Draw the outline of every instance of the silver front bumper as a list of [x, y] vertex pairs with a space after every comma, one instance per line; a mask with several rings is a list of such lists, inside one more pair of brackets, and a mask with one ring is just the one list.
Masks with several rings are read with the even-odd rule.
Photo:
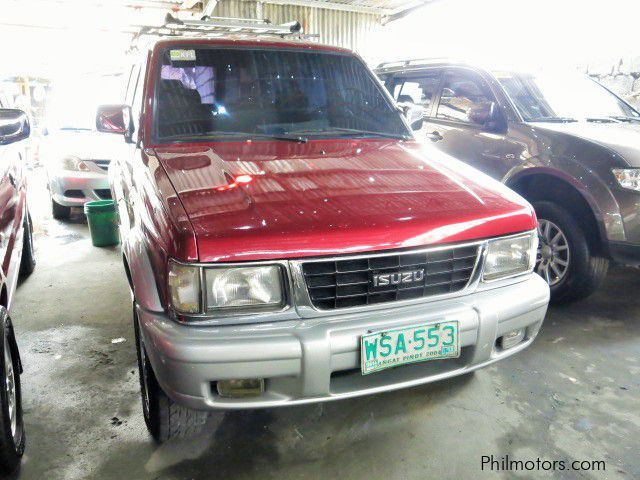
[[[537, 335], [545, 315], [549, 298], [549, 287], [538, 275], [530, 274], [511, 284], [455, 298], [400, 307], [391, 305], [382, 310], [344, 314], [337, 311], [334, 316], [259, 324], [227, 326], [188, 326], [174, 322], [165, 315], [137, 308], [143, 339], [158, 381], [167, 394], [177, 402], [195, 409], [234, 409], [271, 407], [334, 400], [404, 388], [460, 375], [507, 357], [527, 347]], [[360, 375], [360, 336], [371, 330], [420, 325], [447, 320], [459, 320], [461, 353], [458, 359], [433, 361], [404, 366], [365, 376]], [[261, 396], [244, 399], [223, 398], [217, 395], [214, 381], [238, 378], [265, 378], [265, 391]], [[526, 328], [525, 340], [508, 350], [500, 350], [495, 341], [505, 333], [520, 328]]]
[[[107, 172], [58, 172], [49, 174], [49, 187], [51, 196], [55, 202], [61, 205], [71, 207], [82, 207], [86, 202], [104, 199], [98, 195], [97, 190], [109, 190], [110, 188]], [[82, 192], [83, 197], [74, 197], [66, 196], [64, 193], [70, 190], [78, 190]]]

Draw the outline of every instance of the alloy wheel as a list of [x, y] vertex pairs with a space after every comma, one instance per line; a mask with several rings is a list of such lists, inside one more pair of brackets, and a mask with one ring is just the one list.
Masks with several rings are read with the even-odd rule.
[[536, 272], [545, 279], [550, 286], [556, 285], [564, 279], [568, 271], [570, 262], [570, 253], [569, 244], [567, 238], [561, 229], [554, 223], [545, 219], [539, 219], [538, 231], [539, 241], [536, 263]]
[[5, 334], [4, 343], [5, 382], [7, 401], [8, 405], [7, 406], [9, 417], [12, 436], [15, 440], [17, 431], [17, 399], [16, 392], [15, 375], [10, 345], [7, 337]]

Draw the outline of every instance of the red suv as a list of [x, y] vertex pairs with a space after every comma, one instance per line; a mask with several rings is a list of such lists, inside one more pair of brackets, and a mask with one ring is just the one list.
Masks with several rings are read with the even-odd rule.
[[184, 435], [201, 427], [209, 410], [273, 407], [341, 399], [402, 388], [463, 374], [518, 352], [533, 342], [543, 320], [549, 297], [549, 286], [532, 271], [536, 257], [536, 217], [530, 205], [506, 187], [460, 162], [420, 145], [381, 84], [358, 56], [346, 50], [293, 39], [261, 37], [190, 38], [185, 36], [154, 40], [131, 70], [125, 105], [100, 107], [97, 118], [98, 129], [123, 134], [130, 150], [110, 165], [111, 188], [119, 209], [124, 265], [131, 286], [145, 420], [156, 440]]

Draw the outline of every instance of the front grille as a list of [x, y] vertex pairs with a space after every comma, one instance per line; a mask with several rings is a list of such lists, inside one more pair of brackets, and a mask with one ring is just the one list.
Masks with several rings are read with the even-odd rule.
[[[409, 252], [392, 255], [375, 255], [354, 259], [336, 259], [302, 263], [302, 270], [312, 303], [316, 308], [325, 310], [351, 307], [427, 297], [458, 292], [463, 289], [469, 282], [475, 266], [479, 250], [478, 245], [471, 245], [424, 252]], [[398, 274], [416, 272], [423, 272], [413, 277], [411, 282], [405, 283], [390, 282], [386, 285], [374, 286], [374, 276], [381, 274], [390, 274], [394, 280], [399, 280]]]
[[111, 191], [110, 189], [97, 189], [93, 191], [102, 199], [110, 199], [112, 198]]
[[84, 198], [84, 192], [81, 190], [65, 190], [63, 196], [70, 198]]
[[97, 166], [103, 170], [107, 171], [110, 163], [110, 160], [92, 160]]

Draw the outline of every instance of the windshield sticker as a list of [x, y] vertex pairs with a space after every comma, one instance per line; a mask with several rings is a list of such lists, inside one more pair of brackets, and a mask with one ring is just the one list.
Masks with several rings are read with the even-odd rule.
[[196, 54], [195, 50], [184, 50], [170, 50], [170, 58], [171, 62], [192, 62], [196, 60]]

